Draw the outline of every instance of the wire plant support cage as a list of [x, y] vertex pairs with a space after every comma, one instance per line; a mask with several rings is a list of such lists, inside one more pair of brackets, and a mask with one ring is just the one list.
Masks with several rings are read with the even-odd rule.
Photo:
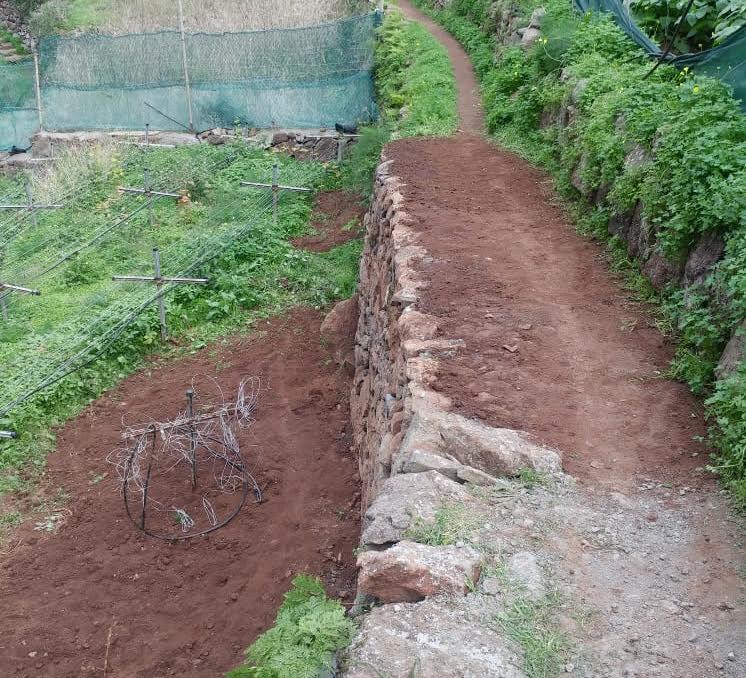
[[173, 421], [155, 422], [126, 428], [122, 435], [125, 445], [111, 454], [109, 460], [117, 469], [125, 511], [135, 527], [151, 537], [168, 541], [184, 540], [206, 535], [227, 525], [238, 515], [252, 493], [259, 504], [263, 499], [259, 485], [248, 469], [239, 439], [253, 424], [260, 384], [258, 379], [244, 378], [238, 387], [235, 401], [228, 403], [223, 399], [222, 390], [215, 380], [210, 379], [218, 404], [201, 397], [194, 385], [186, 393], [186, 407]]

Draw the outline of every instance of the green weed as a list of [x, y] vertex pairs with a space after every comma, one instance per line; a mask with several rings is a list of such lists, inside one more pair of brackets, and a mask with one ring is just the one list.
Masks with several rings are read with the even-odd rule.
[[460, 541], [467, 541], [470, 535], [479, 525], [478, 519], [465, 507], [455, 504], [446, 504], [436, 512], [434, 521], [430, 523], [419, 520], [408, 529], [405, 536], [409, 539], [432, 546], [446, 546], [453, 545]]
[[352, 621], [346, 617], [344, 608], [339, 602], [328, 599], [319, 580], [310, 576], [300, 575], [293, 580], [292, 589], [286, 594], [273, 628], [263, 634], [246, 651], [246, 663], [226, 673], [227, 678], [318, 678], [322, 670], [331, 668], [334, 653], [350, 642], [354, 628]]
[[555, 616], [557, 601], [551, 595], [539, 601], [532, 601], [519, 597], [508, 606], [507, 610], [498, 616], [495, 620], [496, 625], [511, 639], [523, 649], [524, 670], [529, 678], [555, 678], [562, 670], [563, 661], [569, 649], [569, 642], [565, 636], [557, 630], [558, 626]]

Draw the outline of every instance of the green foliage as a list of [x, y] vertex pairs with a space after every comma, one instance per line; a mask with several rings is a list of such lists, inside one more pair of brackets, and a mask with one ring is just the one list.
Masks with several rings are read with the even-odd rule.
[[[740, 378], [718, 383], [713, 372], [723, 348], [746, 315], [746, 119], [727, 87], [720, 81], [664, 66], [647, 78], [651, 63], [607, 15], [572, 15], [569, 0], [528, 0], [519, 6], [527, 18], [536, 6], [546, 7], [544, 37], [531, 49], [499, 46], [485, 28], [496, 30], [492, 15], [482, 0], [455, 0], [444, 10], [434, 10], [432, 0], [420, 0], [420, 4], [456, 36], [469, 52], [481, 81], [488, 128], [501, 142], [553, 171], [566, 197], [576, 201], [581, 197], [573, 186], [580, 179], [590, 195], [606, 195], [594, 205], [589, 234], [609, 241], [613, 262], [627, 260], [626, 247], [608, 235], [607, 225], [611, 213], [631, 215], [636, 208], [650, 242], [646, 255], [655, 254], [680, 267], [701, 239], [715, 236], [725, 241], [725, 256], [706, 278], [682, 291], [664, 290], [661, 323], [675, 333], [679, 346], [669, 374], [688, 383], [695, 393], [710, 395], [707, 406], [713, 429], [712, 442], [718, 456], [716, 466], [729, 480], [734, 491], [744, 493], [743, 445], [746, 426], [745, 380]], [[574, 118], [562, 128], [548, 123], [574, 110]], [[639, 293], [650, 299], [650, 292], [635, 281]], [[628, 162], [632, 149], [643, 162]], [[640, 275], [628, 275], [628, 279], [640, 281]]]
[[302, 574], [293, 580], [293, 587], [285, 596], [274, 626], [257, 639], [246, 651], [246, 663], [227, 673], [228, 678], [318, 678], [322, 670], [331, 668], [334, 653], [350, 642], [354, 628], [353, 623], [345, 615], [344, 607], [338, 602], [328, 599], [319, 580]]
[[380, 30], [376, 53], [376, 66], [375, 71], [379, 104], [385, 118], [393, 128], [397, 136], [447, 136], [455, 131], [457, 124], [457, 100], [455, 80], [451, 64], [446, 49], [418, 23], [405, 20], [399, 12], [393, 11], [387, 15]]
[[[746, 21], [746, 5], [740, 0], [695, 0], [680, 29], [678, 38], [673, 46], [677, 52], [699, 51], [720, 42], [733, 33]], [[631, 5], [632, 14], [643, 29], [653, 38], [663, 44], [668, 44], [673, 36], [676, 25], [688, 4], [689, 0], [632, 0]]]
[[467, 540], [471, 532], [478, 528], [478, 521], [476, 516], [470, 513], [466, 507], [455, 504], [446, 504], [437, 510], [434, 521], [429, 523], [419, 520], [407, 530], [407, 537], [415, 541], [432, 546], [444, 546], [453, 545], [459, 541]]

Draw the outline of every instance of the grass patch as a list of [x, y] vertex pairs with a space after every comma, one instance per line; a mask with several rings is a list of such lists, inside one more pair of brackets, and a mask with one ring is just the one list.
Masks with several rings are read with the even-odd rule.
[[523, 652], [524, 671], [529, 678], [554, 678], [562, 673], [562, 665], [569, 650], [569, 642], [564, 634], [557, 631], [556, 610], [558, 602], [552, 595], [537, 601], [533, 601], [520, 597], [513, 601], [504, 612], [495, 618], [495, 625], [511, 639], [520, 646]]
[[286, 594], [273, 628], [266, 632], [246, 650], [246, 663], [225, 674], [229, 678], [318, 678], [324, 670], [332, 669], [334, 653], [350, 642], [354, 629], [353, 623], [345, 615], [345, 610], [339, 602], [328, 599], [319, 580], [302, 574], [294, 579], [291, 590]]
[[532, 489], [538, 486], [546, 485], [549, 481], [547, 474], [530, 468], [524, 468], [519, 471], [519, 480], [524, 487], [528, 489]]
[[432, 546], [450, 546], [462, 541], [468, 541], [470, 536], [479, 526], [479, 519], [465, 507], [455, 504], [447, 504], [439, 508], [432, 523], [427, 523], [419, 519], [405, 532], [405, 537], [414, 541]]

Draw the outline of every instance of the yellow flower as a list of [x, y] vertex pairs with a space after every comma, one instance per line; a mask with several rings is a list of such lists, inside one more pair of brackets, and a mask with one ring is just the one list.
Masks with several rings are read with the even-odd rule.
[[700, 88], [698, 87], [700, 86], [695, 85], [693, 88], [693, 92], [696, 93], [698, 93]]

